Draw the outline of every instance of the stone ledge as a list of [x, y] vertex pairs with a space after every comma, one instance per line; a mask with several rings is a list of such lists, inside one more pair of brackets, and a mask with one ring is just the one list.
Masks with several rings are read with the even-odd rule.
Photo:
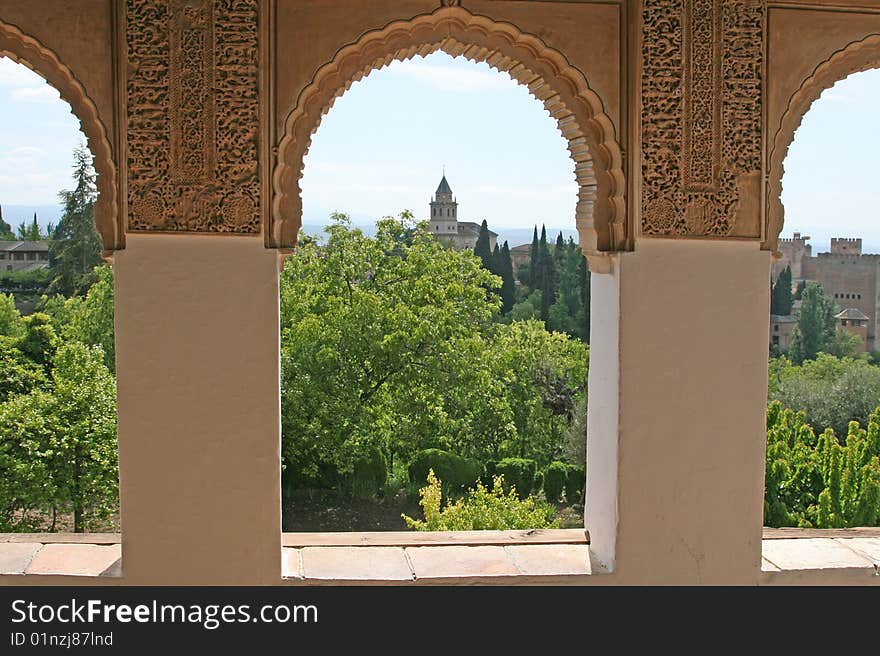
[[[611, 584], [619, 582], [616, 574], [607, 575], [591, 559], [587, 534], [581, 530], [550, 532], [478, 532], [435, 534], [402, 533], [403, 537], [390, 534], [283, 534], [283, 542], [300, 546], [282, 546], [282, 579], [279, 584], [305, 585], [484, 584]], [[832, 531], [805, 531], [773, 529], [774, 533], [762, 540], [762, 563], [755, 582], [760, 585], [880, 585], [880, 537], [875, 529]], [[0, 584], [73, 584], [124, 583], [121, 566], [121, 544], [115, 535], [7, 534], [0, 536]]]

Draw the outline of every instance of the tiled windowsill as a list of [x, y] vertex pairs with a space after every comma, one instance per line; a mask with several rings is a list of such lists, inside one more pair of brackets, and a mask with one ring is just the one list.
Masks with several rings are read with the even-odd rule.
[[510, 582], [514, 576], [532, 583], [564, 582], [575, 585], [592, 574], [587, 533], [582, 530], [501, 531], [483, 531], [443, 533], [404, 533], [322, 534], [284, 534], [283, 578], [292, 583], [324, 584], [384, 582], [400, 584], [407, 582], [426, 583], [457, 583]]
[[[287, 533], [282, 535], [282, 585], [393, 584], [555, 584], [578, 585], [616, 582], [616, 575], [599, 575], [603, 570], [590, 560], [589, 535], [581, 529], [529, 531], [489, 531], [442, 533]], [[807, 530], [795, 529], [764, 529], [762, 566], [754, 583], [761, 585], [880, 585], [880, 529]], [[120, 535], [113, 534], [0, 534], [0, 584], [45, 583], [122, 584]]]

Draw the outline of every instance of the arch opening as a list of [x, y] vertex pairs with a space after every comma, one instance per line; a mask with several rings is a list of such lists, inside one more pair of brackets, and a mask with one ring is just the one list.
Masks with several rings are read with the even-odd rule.
[[94, 209], [95, 223], [102, 240], [103, 256], [109, 259], [114, 251], [124, 247], [124, 233], [120, 226], [117, 197], [116, 167], [106, 129], [99, 117], [97, 108], [71, 70], [49, 49], [13, 25], [0, 21], [0, 55], [8, 58], [29, 68], [45, 79], [71, 107], [73, 113], [79, 120], [93, 158], [93, 166], [97, 175], [96, 180], [98, 194]]
[[365, 35], [356, 42], [341, 48], [333, 59], [318, 70], [287, 116], [283, 135], [277, 147], [277, 160], [273, 178], [273, 202], [266, 247], [289, 249], [294, 247], [302, 219], [300, 180], [312, 136], [336, 99], [354, 83], [375, 69], [380, 69], [393, 61], [428, 55], [440, 50], [454, 57], [461, 56], [476, 62], [484, 62], [527, 87], [532, 95], [541, 101], [556, 121], [568, 145], [579, 190], [575, 218], [581, 245], [594, 272], [609, 271], [606, 253], [625, 249], [630, 236], [625, 217], [625, 185], [621, 149], [616, 140], [614, 125], [605, 112], [601, 99], [590, 87], [584, 75], [569, 63], [562, 54], [548, 47], [536, 37], [524, 34], [511, 24], [495, 22], [457, 7], [448, 7], [410, 21], [400, 21]]

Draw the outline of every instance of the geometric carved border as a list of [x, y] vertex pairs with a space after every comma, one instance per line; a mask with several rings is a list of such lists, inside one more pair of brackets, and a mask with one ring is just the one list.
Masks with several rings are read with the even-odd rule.
[[817, 65], [790, 98], [777, 130], [774, 135], [768, 156], [767, 211], [767, 224], [762, 249], [777, 252], [778, 240], [784, 222], [784, 209], [781, 201], [782, 179], [784, 172], [784, 161], [797, 129], [805, 115], [824, 90], [831, 88], [835, 83], [851, 74], [880, 67], [880, 34], [874, 34], [853, 42], [835, 52], [824, 61]]
[[117, 170], [105, 127], [101, 121], [95, 104], [87, 95], [82, 85], [74, 76], [70, 69], [60, 61], [56, 54], [14, 26], [0, 21], [0, 54], [27, 66], [39, 74], [59, 92], [61, 98], [70, 104], [73, 114], [78, 118], [93, 158], [98, 195], [94, 207], [94, 216], [96, 227], [101, 237], [105, 257], [109, 257], [110, 252], [124, 248], [124, 234], [121, 226], [117, 197]]
[[624, 249], [630, 230], [626, 223], [625, 186], [621, 152], [612, 122], [605, 112], [600, 98], [590, 87], [583, 74], [569, 63], [565, 57], [534, 36], [525, 34], [513, 25], [473, 14], [459, 7], [447, 6], [411, 20], [394, 22], [382, 29], [370, 32], [338, 51], [335, 57], [316, 72], [310, 85], [303, 90], [286, 118], [284, 132], [277, 149], [277, 160], [273, 178], [273, 204], [266, 244], [270, 248], [290, 249], [294, 247], [301, 223], [302, 205], [299, 183], [303, 170], [303, 161], [314, 133], [335, 101], [353, 82], [393, 61], [442, 50], [449, 54], [487, 63], [495, 69], [509, 74], [541, 101], [557, 121], [574, 163], [574, 173], [579, 186], [576, 221], [582, 247], [594, 271], [608, 270], [604, 253]]

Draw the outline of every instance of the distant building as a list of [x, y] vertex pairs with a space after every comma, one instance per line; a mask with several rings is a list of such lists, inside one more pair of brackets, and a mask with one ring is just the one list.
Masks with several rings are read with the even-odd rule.
[[794, 239], [780, 239], [779, 249], [782, 257], [773, 264], [772, 272], [774, 281], [786, 266], [791, 266], [793, 286], [797, 286], [802, 281], [814, 281], [819, 283], [827, 296], [835, 301], [841, 308], [857, 310], [866, 316], [865, 346], [868, 351], [877, 348], [878, 318], [880, 314], [880, 254], [862, 254], [862, 239], [832, 238], [830, 252], [813, 256], [811, 247], [807, 242], [811, 237], [794, 233]]
[[869, 317], [856, 308], [847, 308], [835, 315], [838, 325], [838, 330], [843, 330], [860, 337], [860, 342], [856, 348], [856, 352], [865, 352], [867, 348], [867, 332], [869, 321]]
[[770, 345], [786, 352], [790, 347], [797, 320], [795, 316], [785, 315], [770, 315]]
[[37, 269], [48, 268], [49, 262], [49, 250], [48, 243], [44, 241], [0, 241], [0, 271], [25, 271]]
[[[456, 247], [462, 249], [475, 247], [480, 229], [480, 223], [459, 221], [457, 213], [458, 205], [453, 195], [452, 191], [444, 174], [436, 191], [430, 203], [430, 231], [438, 238], [451, 243]], [[494, 250], [497, 242], [497, 233], [489, 230], [490, 250]]]

